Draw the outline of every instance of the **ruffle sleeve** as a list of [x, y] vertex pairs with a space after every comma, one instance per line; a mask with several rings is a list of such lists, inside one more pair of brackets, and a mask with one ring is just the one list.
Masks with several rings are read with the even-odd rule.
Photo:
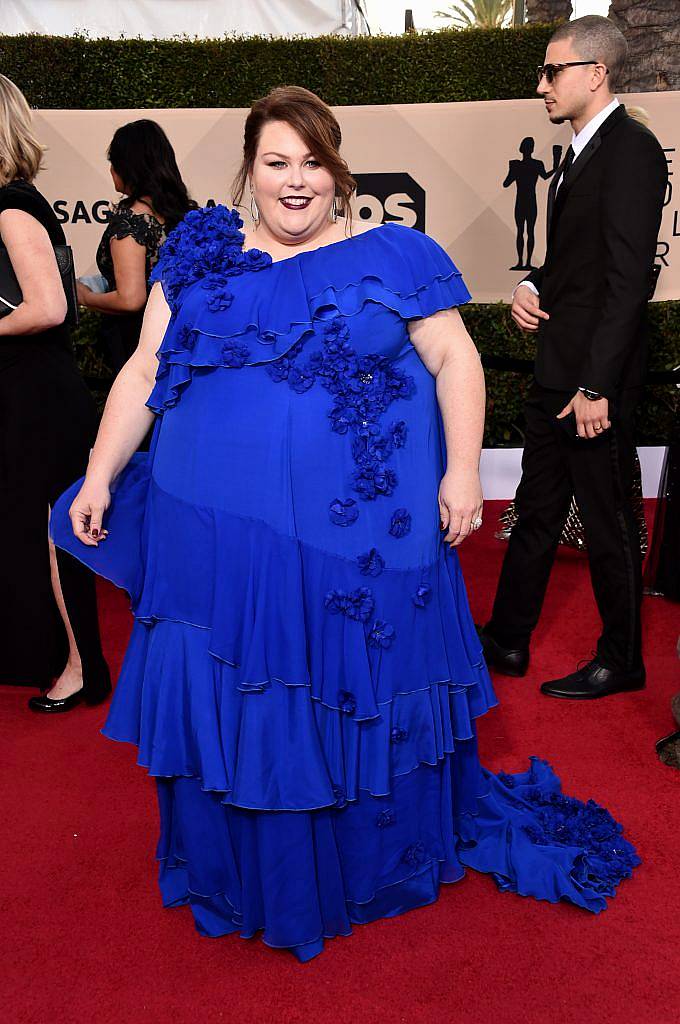
[[312, 308], [318, 311], [327, 304], [343, 315], [355, 315], [366, 302], [377, 302], [393, 310], [405, 321], [427, 317], [439, 311], [468, 303], [471, 298], [461, 272], [443, 248], [432, 237], [392, 221], [359, 237], [358, 242], [364, 239], [374, 251], [360, 253], [353, 259], [347, 259], [346, 254], [329, 245], [329, 260], [335, 264], [329, 283], [323, 283], [322, 274], [315, 275], [312, 281]]

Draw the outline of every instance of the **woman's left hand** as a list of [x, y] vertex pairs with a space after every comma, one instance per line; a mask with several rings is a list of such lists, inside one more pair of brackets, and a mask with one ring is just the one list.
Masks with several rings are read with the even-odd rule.
[[92, 295], [93, 291], [88, 287], [78, 280], [76, 282], [76, 291], [78, 303], [83, 306], [88, 306], [88, 297]]
[[438, 499], [441, 527], [445, 531], [444, 542], [453, 547], [458, 546], [475, 528], [472, 524], [482, 518], [483, 498], [479, 473], [474, 470], [457, 471], [452, 469], [445, 474], [440, 483]]

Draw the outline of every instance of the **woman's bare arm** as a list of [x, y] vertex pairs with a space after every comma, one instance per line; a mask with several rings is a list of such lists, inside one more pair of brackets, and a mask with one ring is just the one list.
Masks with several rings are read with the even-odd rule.
[[117, 376], [108, 398], [95, 445], [91, 455], [85, 481], [70, 510], [74, 533], [85, 544], [96, 544], [101, 534], [103, 516], [110, 503], [110, 486], [125, 466], [152, 424], [154, 416], [145, 404], [153, 387], [158, 363], [156, 355], [170, 318], [170, 312], [159, 283], [153, 287], [148, 303], [138, 347]]
[[115, 291], [101, 293], [95, 292], [78, 282], [77, 289], [79, 302], [88, 308], [110, 314], [121, 314], [140, 311], [147, 300], [146, 271], [146, 248], [130, 236], [121, 239], [112, 239], [110, 245], [116, 285]]
[[21, 210], [9, 209], [0, 212], [0, 236], [7, 251], [24, 298], [15, 311], [0, 319], [0, 336], [15, 335], [31, 335], [62, 324], [66, 318], [67, 308], [66, 299], [52, 244], [46, 230], [35, 217]]
[[424, 319], [409, 322], [410, 338], [424, 365], [435, 378], [438, 401], [444, 426], [447, 454], [447, 469], [440, 485], [439, 502], [442, 525], [447, 531], [445, 540], [455, 547], [470, 533], [472, 522], [481, 516], [483, 498], [479, 478], [479, 465], [483, 435], [485, 411], [485, 382], [479, 356], [457, 310], [444, 310]]

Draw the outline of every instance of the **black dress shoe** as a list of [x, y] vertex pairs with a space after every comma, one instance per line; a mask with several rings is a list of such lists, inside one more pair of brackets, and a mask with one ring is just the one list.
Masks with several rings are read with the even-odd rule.
[[477, 627], [487, 665], [508, 676], [521, 677], [525, 675], [528, 669], [529, 661], [529, 648], [514, 649], [505, 647], [500, 644], [486, 631], [486, 627]]
[[30, 709], [37, 712], [53, 714], [67, 712], [84, 701], [82, 689], [64, 698], [52, 699], [45, 695], [35, 696], [30, 698], [28, 704]]
[[88, 671], [85, 685], [75, 693], [65, 698], [53, 699], [44, 694], [30, 698], [28, 704], [30, 709], [37, 712], [52, 714], [66, 712], [71, 710], [83, 702], [90, 706], [98, 705], [107, 699], [110, 695], [112, 690], [108, 667], [104, 662], [95, 673]]
[[645, 686], [646, 673], [643, 665], [632, 671], [625, 671], [607, 668], [595, 658], [582, 668], [571, 674], [559, 679], [546, 682], [541, 685], [540, 689], [543, 694], [558, 698], [577, 700], [595, 699], [622, 692], [642, 690]]

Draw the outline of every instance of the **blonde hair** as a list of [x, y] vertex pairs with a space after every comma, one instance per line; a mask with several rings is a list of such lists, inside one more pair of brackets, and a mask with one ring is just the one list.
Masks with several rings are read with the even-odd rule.
[[0, 185], [5, 185], [18, 178], [31, 183], [41, 168], [43, 155], [46, 149], [35, 137], [32, 125], [32, 113], [26, 98], [16, 85], [4, 75], [0, 74]]
[[648, 112], [645, 108], [637, 106], [626, 106], [626, 111], [628, 116], [642, 124], [646, 127], [648, 127], [650, 122], [650, 116]]

